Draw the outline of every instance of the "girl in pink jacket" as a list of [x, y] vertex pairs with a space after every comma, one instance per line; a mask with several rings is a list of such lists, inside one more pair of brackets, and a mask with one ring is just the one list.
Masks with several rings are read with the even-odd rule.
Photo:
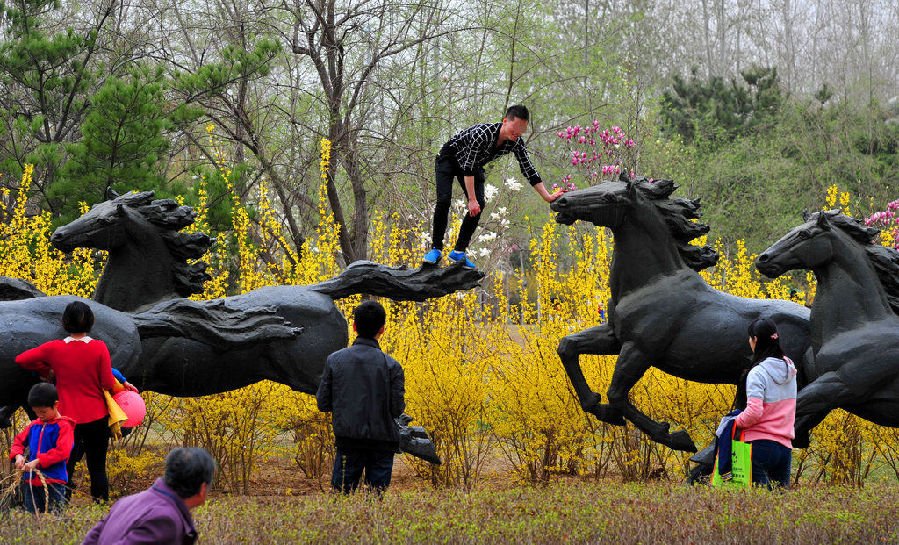
[[770, 487], [774, 484], [788, 488], [791, 469], [792, 443], [794, 431], [797, 388], [795, 367], [792, 361], [784, 355], [779, 343], [777, 329], [773, 322], [767, 319], [757, 319], [749, 326], [749, 344], [753, 351], [752, 361], [753, 365], [746, 378], [747, 405], [745, 410], [736, 417], [735, 426], [744, 431], [743, 440], [752, 444], [752, 479], [754, 483]]

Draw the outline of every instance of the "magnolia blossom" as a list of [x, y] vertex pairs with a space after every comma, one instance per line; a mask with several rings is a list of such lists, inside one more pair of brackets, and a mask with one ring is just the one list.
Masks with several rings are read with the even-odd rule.
[[523, 187], [521, 183], [510, 177], [504, 181], [506, 187], [512, 191], [519, 191]]
[[481, 258], [489, 256], [492, 253], [490, 249], [486, 248], [479, 248], [473, 252], [477, 257], [481, 257]]
[[491, 184], [485, 184], [485, 200], [488, 202], [492, 200], [496, 196], [499, 191], [497, 187]]
[[497, 238], [497, 234], [493, 232], [483, 232], [476, 238], [480, 242], [484, 242], [484, 243], [493, 241]]

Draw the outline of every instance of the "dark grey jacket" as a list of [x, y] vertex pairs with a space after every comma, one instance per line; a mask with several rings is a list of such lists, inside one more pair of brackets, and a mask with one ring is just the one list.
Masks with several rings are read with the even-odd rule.
[[395, 448], [399, 442], [399, 434], [394, 418], [399, 417], [405, 408], [404, 372], [400, 364], [381, 350], [377, 341], [360, 337], [349, 347], [333, 353], [328, 357], [317, 394], [317, 403], [320, 411], [333, 413], [334, 434], [340, 444], [341, 439], [355, 440], [359, 443], [371, 442], [387, 444]]

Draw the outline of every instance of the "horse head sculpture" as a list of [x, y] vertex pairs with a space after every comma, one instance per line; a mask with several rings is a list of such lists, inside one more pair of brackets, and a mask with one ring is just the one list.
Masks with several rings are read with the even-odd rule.
[[[672, 180], [652, 180], [645, 178], [631, 179], [624, 177], [621, 181], [605, 182], [588, 188], [567, 193], [552, 203], [551, 207], [557, 214], [557, 222], [570, 226], [577, 220], [587, 221], [597, 226], [608, 227], [614, 231], [622, 227], [625, 222], [633, 223], [635, 214], [657, 216], [661, 221], [656, 223], [656, 229], [664, 223], [673, 241], [673, 245], [686, 265], [697, 271], [716, 265], [718, 254], [709, 246], [698, 247], [688, 243], [709, 232], [709, 226], [692, 221], [701, 217], [701, 200], [673, 199], [668, 198], [678, 187]], [[663, 240], [670, 236], [662, 230]]]
[[797, 398], [795, 446], [808, 446], [810, 432], [832, 409], [840, 408], [881, 425], [899, 427], [899, 287], [899, 252], [877, 244], [878, 231], [834, 210], [808, 215], [805, 222], [790, 231], [757, 257], [756, 267], [766, 276], [777, 277], [792, 269], [808, 269], [814, 272], [818, 284], [811, 312], [811, 335], [813, 358], [809, 358], [805, 372], [811, 383], [800, 391]]
[[71, 223], [56, 229], [51, 238], [51, 243], [65, 253], [79, 247], [87, 247], [109, 251], [109, 255], [104, 273], [99, 282], [94, 297], [96, 301], [121, 311], [133, 311], [161, 300], [189, 296], [203, 291], [203, 284], [209, 277], [202, 262], [190, 264], [186, 260], [200, 258], [212, 244], [210, 238], [202, 233], [182, 233], [178, 231], [192, 224], [196, 215], [192, 208], [181, 205], [170, 199], [154, 200], [153, 190], [117, 196], [95, 205], [85, 214]]

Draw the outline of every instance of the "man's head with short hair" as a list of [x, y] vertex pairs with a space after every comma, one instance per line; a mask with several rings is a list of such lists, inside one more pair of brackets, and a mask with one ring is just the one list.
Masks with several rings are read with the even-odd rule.
[[529, 111], [524, 105], [513, 105], [508, 108], [504, 117], [500, 131], [503, 139], [507, 139], [513, 141], [517, 141], [527, 130], [529, 122]]
[[205, 501], [206, 487], [212, 483], [215, 467], [215, 463], [212, 457], [204, 448], [176, 448], [169, 453], [165, 460], [165, 473], [163, 479], [164, 483], [170, 488], [181, 498], [185, 500], [192, 500], [193, 505], [186, 501], [190, 508], [201, 504]]
[[379, 302], [372, 300], [361, 303], [354, 311], [354, 328], [359, 337], [374, 339], [382, 332], [386, 322], [386, 313], [384, 308]]
[[94, 315], [90, 308], [86, 303], [79, 301], [74, 301], [66, 306], [62, 319], [63, 328], [68, 332], [73, 334], [88, 333], [94, 324]]
[[529, 111], [526, 106], [518, 104], [509, 107], [506, 112], [505, 117], [508, 119], [520, 119], [524, 121], [529, 122]]

